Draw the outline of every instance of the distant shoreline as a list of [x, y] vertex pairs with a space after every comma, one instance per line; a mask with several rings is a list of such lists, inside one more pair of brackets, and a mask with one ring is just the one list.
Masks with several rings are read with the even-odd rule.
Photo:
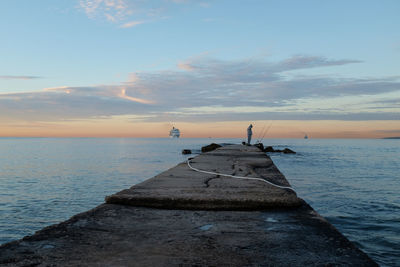
[[381, 138], [384, 139], [400, 139], [400, 137], [383, 137], [385, 138]]

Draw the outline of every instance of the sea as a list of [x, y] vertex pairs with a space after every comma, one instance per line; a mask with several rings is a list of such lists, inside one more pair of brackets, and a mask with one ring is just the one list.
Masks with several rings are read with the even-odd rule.
[[[19, 239], [47, 226], [69, 219], [73, 215], [91, 209], [104, 202], [104, 197], [143, 181], [187, 159], [187, 155], [181, 155], [182, 149], [190, 149], [195, 153], [199, 153], [202, 146], [212, 143], [241, 143], [242, 139], [198, 139], [182, 138], [178, 139], [156, 138], [0, 138], [0, 244]], [[272, 139], [265, 138], [263, 142], [265, 146], [272, 146], [277, 149], [290, 148], [298, 154], [268, 153], [276, 165], [285, 176], [300, 197], [306, 201], [358, 247], [382, 266], [400, 266], [400, 140], [385, 139]]]

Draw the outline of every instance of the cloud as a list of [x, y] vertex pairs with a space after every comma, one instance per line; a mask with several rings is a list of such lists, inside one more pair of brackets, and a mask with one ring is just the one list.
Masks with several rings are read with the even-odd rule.
[[[173, 101], [173, 99], [186, 99], [179, 105], [188, 106], [204, 106], [217, 103], [224, 106], [238, 106], [251, 104], [257, 106], [274, 104], [301, 98], [314, 97], [324, 97], [365, 93], [375, 94], [387, 90], [392, 91], [398, 89], [398, 83], [392, 81], [349, 79], [304, 77], [300, 79], [287, 80], [282, 73], [286, 71], [348, 64], [359, 61], [349, 60], [330, 60], [323, 58], [302, 56], [300, 61], [298, 57], [274, 63], [255, 60], [224, 61], [207, 58], [198, 58], [178, 63], [178, 68], [183, 71], [174, 71], [154, 73], [140, 73], [138, 81], [134, 84], [138, 88], [146, 88], [154, 93], [154, 98], [166, 91], [172, 92], [157, 101]], [[194, 99], [189, 101], [185, 96], [189, 95]]]
[[129, 28], [137, 26], [141, 24], [145, 23], [145, 21], [132, 21], [125, 23], [118, 27], [123, 28]]
[[117, 96], [123, 99], [125, 99], [134, 102], [145, 104], [154, 104], [154, 101], [143, 99], [135, 97], [129, 96], [126, 93], [126, 89], [124, 88], [122, 88], [120, 92]]
[[196, 69], [189, 64], [190, 63], [183, 62], [179, 62], [177, 66], [178, 66], [179, 69], [187, 71], [192, 71]]
[[180, 4], [195, 3], [199, 5], [201, 7], [205, 8], [209, 8], [211, 6], [209, 2], [204, 1], [192, 0], [170, 0], [168, 1], [176, 4]]
[[381, 99], [372, 101], [370, 101], [370, 103], [375, 104], [388, 105], [392, 105], [398, 107], [400, 107], [400, 97], [396, 97], [398, 98], [385, 99]]
[[[52, 93], [64, 93], [70, 95], [70, 94], [76, 97], [85, 97], [100, 98], [106, 100], [115, 100], [122, 99], [133, 102], [144, 104], [154, 104], [154, 101], [149, 100], [142, 98], [133, 96], [128, 93], [135, 93], [136, 90], [132, 89], [127, 92], [126, 87], [122, 86], [109, 86], [87, 87], [73, 87], [61, 86], [63, 87], [50, 88], [46, 88], [45, 91]], [[136, 93], [136, 95], [144, 95], [140, 93]]]
[[122, 20], [133, 13], [133, 11], [129, 4], [129, 2], [125, 0], [79, 0], [79, 6], [86, 14], [89, 18], [93, 19], [99, 16], [101, 16], [112, 22], [116, 22]]
[[374, 132], [380, 133], [395, 134], [399, 134], [400, 136], [400, 127], [399, 129], [385, 130], [375, 130]]
[[313, 56], [296, 56], [277, 62], [271, 62], [260, 59], [227, 61], [202, 56], [180, 62], [177, 69], [152, 72], [140, 72], [132, 73], [127, 80], [119, 85], [105, 85], [81, 87], [67, 87], [48, 88], [39, 93], [0, 94], [0, 114], [21, 119], [32, 120], [84, 119], [98, 116], [133, 115], [147, 116], [147, 120], [156, 121], [209, 121], [271, 119], [314, 119], [369, 120], [398, 119], [400, 110], [398, 98], [392, 98], [400, 93], [399, 77], [347, 78], [314, 76], [288, 77], [284, 75], [287, 71], [303, 69], [324, 68], [356, 63], [360, 61], [348, 59], [331, 59]]
[[13, 80], [29, 80], [42, 78], [43, 77], [35, 76], [24, 76], [8, 75], [0, 75], [0, 79]]
[[154, 1], [132, 0], [79, 0], [77, 8], [84, 12], [89, 19], [102, 19], [112, 23], [118, 24], [120, 28], [131, 28], [145, 23], [152, 22], [166, 18], [169, 13], [173, 10], [175, 11], [181, 5], [193, 5], [197, 4], [201, 7], [206, 7], [208, 3], [204, 2], [198, 3], [196, 1], [184, 0], [167, 0], [155, 2]]
[[161, 116], [154, 116], [145, 120], [151, 122], [157, 122], [172, 121], [170, 120], [181, 122], [210, 122], [233, 121], [251, 121], [262, 120], [266, 121], [279, 120], [330, 120], [353, 121], [390, 120], [399, 120], [398, 113], [372, 113], [368, 112], [352, 113], [347, 114], [343, 113], [336, 114], [334, 113], [305, 113], [295, 111], [297, 112], [264, 112], [242, 113], [219, 113], [217, 117], [215, 114], [184, 114], [184, 113]]
[[146, 100], [139, 97], [135, 97], [132, 92], [122, 92], [122, 88], [117, 86], [113, 87], [106, 86], [102, 87], [68, 87], [52, 88], [39, 92], [4, 94], [0, 94], [0, 119], [5, 118], [11, 118], [21, 121], [51, 121], [77, 119], [82, 119], [117, 115], [132, 114], [145, 115], [153, 111], [157, 111], [157, 107], [150, 108], [151, 105], [146, 104]]
[[310, 68], [320, 67], [327, 66], [336, 66], [349, 64], [354, 63], [362, 63], [362, 61], [356, 60], [350, 60], [346, 59], [338, 60], [334, 60], [328, 59], [324, 57], [312, 56], [296, 55], [279, 63], [278, 65], [280, 66], [282, 71], [285, 70], [292, 70]]

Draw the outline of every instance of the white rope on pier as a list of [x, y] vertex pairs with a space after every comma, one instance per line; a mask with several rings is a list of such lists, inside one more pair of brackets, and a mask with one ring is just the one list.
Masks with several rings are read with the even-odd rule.
[[197, 172], [208, 174], [216, 175], [238, 179], [256, 180], [261, 181], [278, 188], [284, 189], [288, 189], [296, 193], [296, 191], [291, 187], [285, 186], [281, 186], [268, 181], [261, 178], [251, 177], [237, 176], [233, 175], [225, 174], [214, 172], [206, 171], [195, 168], [192, 165], [191, 167], [190, 160], [193, 158], [189, 158], [187, 161], [187, 164], [189, 168]]

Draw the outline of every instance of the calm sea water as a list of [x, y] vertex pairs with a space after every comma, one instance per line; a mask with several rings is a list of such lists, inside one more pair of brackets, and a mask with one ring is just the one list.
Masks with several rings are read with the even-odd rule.
[[[104, 202], [104, 197], [151, 177], [186, 159], [180, 152], [185, 148], [199, 151], [201, 146], [214, 142], [240, 143], [239, 139], [166, 139], [60, 138], [0, 138], [0, 244], [31, 234], [44, 227], [67, 219], [77, 213], [85, 211]], [[282, 148], [288, 147], [298, 152], [296, 155], [270, 154], [273, 160], [301, 197], [359, 247], [382, 266], [400, 266], [400, 140], [396, 140], [290, 139], [265, 139], [264, 144]]]

